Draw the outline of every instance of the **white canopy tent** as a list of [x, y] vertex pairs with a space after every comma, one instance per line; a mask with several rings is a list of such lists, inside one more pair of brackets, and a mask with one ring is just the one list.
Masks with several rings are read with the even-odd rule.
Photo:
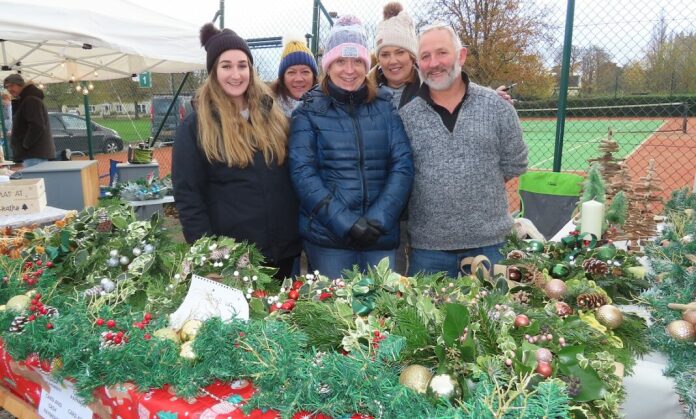
[[[205, 54], [198, 41], [199, 28], [193, 24], [168, 17], [127, 0], [0, 0], [0, 81], [12, 73], [21, 73], [25, 80], [40, 83], [76, 82], [128, 78], [145, 71], [160, 73], [182, 73], [205, 68]], [[88, 96], [84, 95], [84, 102], [90, 151], [92, 157], [92, 139]]]
[[91, 1], [87, 0], [0, 0], [0, 78], [19, 71], [25, 79], [40, 83], [92, 80], [104, 80], [127, 77], [146, 71], [166, 73], [185, 72], [204, 68], [205, 56], [198, 40], [198, 27], [190, 23], [181, 21], [162, 15], [126, 0]]

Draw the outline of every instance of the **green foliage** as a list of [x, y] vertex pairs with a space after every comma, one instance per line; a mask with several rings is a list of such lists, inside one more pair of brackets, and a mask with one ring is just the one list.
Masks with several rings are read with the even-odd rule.
[[596, 163], [589, 168], [586, 179], [583, 183], [583, 192], [580, 200], [580, 204], [588, 201], [593, 200], [603, 203], [605, 202], [605, 185], [600, 173], [599, 165]]
[[625, 196], [624, 191], [619, 191], [613, 198], [605, 216], [606, 220], [609, 224], [618, 225], [623, 225], [625, 222], [628, 215], [628, 204]]

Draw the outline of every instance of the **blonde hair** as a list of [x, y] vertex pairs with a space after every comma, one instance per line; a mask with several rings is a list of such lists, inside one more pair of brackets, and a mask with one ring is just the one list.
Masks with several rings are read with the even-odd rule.
[[241, 114], [242, 109], [227, 95], [217, 81], [217, 60], [210, 74], [197, 93], [198, 141], [208, 161], [225, 163], [229, 167], [245, 167], [253, 163], [253, 156], [256, 151], [263, 152], [266, 163], [270, 165], [274, 160], [281, 165], [286, 159], [289, 124], [286, 116], [272, 98], [270, 89], [260, 79], [253, 67], [249, 68], [250, 74], [249, 85], [245, 94], [249, 110], [249, 121], [245, 120]]
[[[377, 84], [374, 77], [369, 77], [369, 73], [366, 77], [365, 82], [367, 89], [367, 94], [366, 103], [372, 102], [376, 98], [378, 89]], [[322, 75], [320, 83], [320, 87], [323, 93], [329, 95], [328, 85], [330, 78], [327, 72]]]

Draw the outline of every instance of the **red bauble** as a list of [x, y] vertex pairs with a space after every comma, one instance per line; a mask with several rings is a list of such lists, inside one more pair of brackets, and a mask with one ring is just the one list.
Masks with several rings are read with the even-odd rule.
[[252, 297], [259, 298], [264, 298], [268, 295], [267, 294], [264, 290], [256, 290], [252, 293]]
[[304, 282], [300, 281], [295, 281], [292, 285], [292, 289], [295, 290], [299, 290], [304, 284]]
[[295, 300], [299, 299], [299, 291], [298, 291], [295, 289], [288, 291], [288, 297], [291, 299]]
[[548, 363], [542, 362], [538, 362], [537, 365], [535, 372], [542, 376], [542, 377], [547, 378], [551, 376], [553, 372], [552, 368]]
[[530, 320], [527, 316], [523, 314], [520, 314], [516, 316], [514, 321], [514, 325], [516, 328], [525, 327], [529, 326], [530, 322]]
[[295, 301], [291, 299], [284, 302], [283, 302], [280, 308], [284, 310], [290, 311], [291, 310], [295, 307]]

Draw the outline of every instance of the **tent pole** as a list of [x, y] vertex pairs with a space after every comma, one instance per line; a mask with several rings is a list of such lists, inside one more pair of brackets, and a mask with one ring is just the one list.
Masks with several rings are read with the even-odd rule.
[[178, 89], [174, 95], [167, 111], [155, 134], [152, 138], [149, 144], [149, 147], [153, 147], [163, 127], [172, 111], [177, 100], [187, 80], [191, 73], [187, 72], [184, 77]]
[[2, 135], [4, 156], [8, 159], [10, 159], [9, 152], [9, 144], [8, 146], [9, 140], [8, 135], [7, 128], [4, 121], [5, 120], [4, 109], [4, 104], [0, 102], [0, 124]]
[[89, 103], [89, 91], [87, 86], [83, 86], [83, 100], [85, 112], [86, 125], [88, 141], [88, 153], [90, 160], [94, 160], [92, 131], [90, 110]]

